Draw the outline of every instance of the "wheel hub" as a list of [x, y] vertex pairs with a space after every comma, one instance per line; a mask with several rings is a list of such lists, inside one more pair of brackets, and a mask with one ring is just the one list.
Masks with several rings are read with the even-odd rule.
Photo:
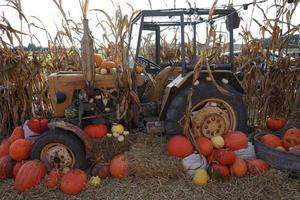
[[61, 168], [66, 167], [73, 167], [73, 166], [75, 163], [75, 157], [73, 153], [69, 148], [62, 144], [58, 143], [52, 143], [47, 145], [43, 148], [43, 149], [41, 153], [41, 158], [48, 166], [49, 167]]
[[226, 133], [229, 129], [230, 127], [230, 118], [228, 114], [225, 110], [223, 110], [215, 105], [209, 105], [199, 110], [192, 113], [192, 130], [195, 137], [203, 135], [210, 138], [218, 135], [222, 135]]

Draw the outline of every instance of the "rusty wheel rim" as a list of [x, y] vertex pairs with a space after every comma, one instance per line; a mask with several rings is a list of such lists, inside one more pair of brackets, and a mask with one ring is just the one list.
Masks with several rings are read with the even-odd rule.
[[207, 137], [211, 138], [218, 135], [222, 135], [231, 130], [235, 130], [237, 126], [237, 117], [235, 112], [232, 106], [222, 99], [212, 98], [210, 99], [206, 99], [196, 104], [192, 109], [192, 115], [191, 119], [192, 125], [192, 130], [195, 137], [203, 135]]
[[75, 156], [73, 152], [68, 147], [63, 144], [59, 143], [49, 143], [51, 144], [47, 144], [43, 149], [41, 153], [41, 159], [46, 165], [48, 169], [57, 168], [55, 169], [60, 169], [65, 167], [69, 167], [72, 168], [75, 164]]

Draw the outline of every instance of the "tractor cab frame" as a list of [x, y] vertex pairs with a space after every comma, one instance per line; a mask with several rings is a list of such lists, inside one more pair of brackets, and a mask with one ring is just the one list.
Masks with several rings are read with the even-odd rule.
[[[186, 50], [185, 45], [187, 41], [186, 30], [188, 26], [192, 27], [192, 56], [195, 57], [201, 52], [197, 52], [197, 33], [201, 32], [205, 38], [205, 31], [198, 28], [198, 24], [204, 24], [208, 23], [213, 25], [215, 21], [225, 19], [225, 23], [229, 36], [229, 63], [221, 67], [230, 70], [230, 69], [234, 70], [234, 39], [233, 30], [239, 27], [240, 19], [235, 9], [234, 8], [224, 9], [215, 9], [212, 14], [212, 17], [209, 18], [210, 13], [210, 9], [206, 9], [194, 8], [186, 9], [181, 9], [150, 10], [143, 10], [132, 20], [129, 41], [129, 46], [127, 54], [129, 65], [132, 68], [136, 67], [137, 63], [143, 62], [146, 66], [146, 70], [151, 73], [154, 73], [169, 65], [176, 64], [181, 66], [183, 72], [191, 71], [194, 68], [186, 62]], [[180, 53], [180, 59], [178, 63], [162, 63], [160, 59], [161, 51], [161, 33], [165, 27], [176, 27], [179, 29], [180, 39], [179, 43]], [[142, 35], [144, 31], [153, 32], [155, 37], [154, 48], [154, 59], [150, 60], [142, 56], [140, 51], [141, 47]]]

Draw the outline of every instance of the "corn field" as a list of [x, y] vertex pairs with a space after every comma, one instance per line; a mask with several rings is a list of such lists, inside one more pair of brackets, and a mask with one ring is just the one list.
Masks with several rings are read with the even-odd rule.
[[[41, 20], [35, 18], [36, 23], [30, 22], [22, 10], [21, 0], [5, 0], [5, 5], [13, 8], [18, 14], [20, 22], [28, 25], [29, 32], [25, 33], [12, 26], [6, 17], [1, 15], [0, 24], [0, 128], [0, 133], [6, 134], [16, 126], [21, 124], [33, 115], [48, 115], [51, 111], [51, 107], [47, 92], [47, 76], [53, 72], [72, 70], [80, 70], [80, 54], [77, 45], [82, 35], [82, 24], [74, 22], [67, 14], [59, 0], [52, 0], [61, 14], [63, 20], [60, 28], [54, 36], [49, 33]], [[285, 23], [290, 25], [299, 1], [294, 1], [294, 9], [287, 9], [287, 1], [274, 0], [277, 12], [273, 18], [268, 17], [260, 6], [254, 2], [254, 8], [260, 10], [264, 17], [264, 24], [253, 18], [253, 22], [260, 26], [261, 39], [253, 37], [247, 27], [243, 27], [243, 31], [239, 33], [243, 39], [240, 52], [235, 58], [235, 63], [238, 71], [244, 73], [242, 84], [246, 92], [245, 99], [248, 107], [249, 125], [256, 126], [262, 126], [267, 116], [274, 115], [284, 116], [296, 121], [300, 121], [300, 59], [282, 56], [287, 52], [288, 44], [293, 35], [299, 34], [300, 27], [296, 25], [292, 26], [283, 34], [281, 18], [287, 19]], [[116, 7], [115, 15], [111, 16], [103, 10], [93, 9], [88, 10], [88, 0], [81, 4], [83, 16], [88, 12], [96, 12], [103, 16], [103, 20], [97, 19], [99, 28], [104, 32], [101, 41], [95, 41], [95, 46], [105, 56], [116, 62], [120, 69], [126, 76], [125, 87], [119, 91], [119, 101], [123, 102], [121, 112], [133, 115], [129, 108], [132, 101], [139, 105], [136, 94], [132, 93], [130, 70], [125, 59], [128, 33], [130, 29], [130, 21], [138, 13], [131, 5], [131, 16], [122, 13], [121, 7]], [[194, 82], [199, 75], [201, 64], [221, 63], [227, 59], [219, 55], [225, 51], [228, 45], [224, 43], [220, 44], [213, 27], [207, 27], [207, 44], [198, 45], [203, 51], [195, 68]], [[39, 35], [30, 32], [30, 27], [34, 27], [44, 31], [48, 41], [48, 48], [43, 51], [27, 51], [22, 45], [22, 37], [26, 35], [31, 38], [32, 42], [39, 45]], [[171, 43], [162, 37], [161, 50], [163, 59], [178, 56], [178, 41], [174, 38]], [[142, 42], [144, 47], [143, 53], [153, 55], [152, 48], [146, 45], [151, 38], [144, 38]], [[271, 43], [266, 47], [262, 45], [266, 35], [271, 36]], [[300, 46], [296, 45], [292, 49], [298, 52]], [[278, 51], [278, 59], [275, 61], [273, 56]], [[187, 48], [192, 41], [188, 39]], [[210, 50], [204, 47], [211, 46]], [[215, 3], [211, 8], [214, 9]]]

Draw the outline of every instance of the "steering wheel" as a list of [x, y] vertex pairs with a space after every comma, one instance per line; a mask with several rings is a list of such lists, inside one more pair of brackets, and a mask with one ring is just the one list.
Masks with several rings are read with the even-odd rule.
[[145, 70], [149, 73], [152, 74], [156, 74], [160, 72], [162, 68], [162, 67], [151, 61], [141, 56], [138, 56], [137, 58], [137, 62], [138, 62], [145, 66]]

